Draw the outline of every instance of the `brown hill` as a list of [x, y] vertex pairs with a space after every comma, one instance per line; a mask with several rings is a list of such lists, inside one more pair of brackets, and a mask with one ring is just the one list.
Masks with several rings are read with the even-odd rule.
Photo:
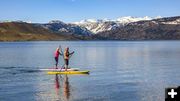
[[23, 22], [3, 22], [5, 23], [0, 23], [0, 41], [27, 41], [44, 40], [77, 40], [79, 39], [71, 35], [66, 35], [58, 33], [55, 33], [49, 30], [42, 27], [38, 26], [35, 24], [31, 24]]

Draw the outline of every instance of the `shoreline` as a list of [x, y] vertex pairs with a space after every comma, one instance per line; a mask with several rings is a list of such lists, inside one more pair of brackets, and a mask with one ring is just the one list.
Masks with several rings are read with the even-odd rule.
[[114, 42], [142, 42], [142, 41], [146, 42], [150, 41], [148, 42], [155, 41], [180, 41], [179, 39], [175, 40], [30, 40], [20, 41], [22, 40], [14, 41], [0, 41], [0, 43], [4, 43], [8, 42], [6, 43], [20, 42], [59, 42], [57, 41], [62, 42], [111, 42], [109, 41]]

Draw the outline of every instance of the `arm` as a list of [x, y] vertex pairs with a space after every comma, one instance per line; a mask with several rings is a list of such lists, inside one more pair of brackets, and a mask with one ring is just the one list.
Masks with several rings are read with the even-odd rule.
[[63, 56], [62, 55], [64, 54], [60, 52], [59, 51], [59, 55]]
[[74, 54], [74, 50], [73, 52], [69, 53], [69, 55], [70, 55]]
[[61, 57], [62, 55], [64, 59], [64, 55], [62, 50], [61, 45], [59, 45], [60, 53]]

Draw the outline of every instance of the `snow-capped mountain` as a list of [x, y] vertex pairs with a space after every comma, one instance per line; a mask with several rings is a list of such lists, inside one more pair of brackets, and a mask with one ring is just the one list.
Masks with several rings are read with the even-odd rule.
[[122, 17], [117, 19], [116, 22], [121, 24], [125, 24], [129, 23], [134, 22], [145, 20], [152, 20], [153, 18], [147, 16], [143, 17], [134, 17], [128, 16], [126, 17]]
[[53, 20], [48, 23], [44, 24], [40, 24], [40, 26], [44, 28], [52, 31], [58, 33], [74, 34], [80, 35], [84, 35], [88, 36], [92, 34], [90, 31], [83, 27], [77, 26], [79, 25], [72, 24], [68, 24], [58, 20]]
[[90, 19], [92, 20], [83, 20], [79, 22], [75, 22], [74, 24], [78, 25], [78, 26], [86, 28], [92, 32], [93, 34], [97, 34], [96, 33], [108, 30], [110, 30], [119, 26], [120, 26], [120, 24], [113, 21], [109, 21], [99, 20], [94, 20]]
[[0, 41], [3, 40], [66, 40], [70, 39], [77, 40], [180, 40], [180, 16], [158, 18], [160, 17], [152, 18], [148, 17], [138, 18], [132, 17], [128, 16], [130, 17], [125, 17], [119, 18], [115, 20], [107, 20], [109, 19], [97, 20], [91, 19], [78, 22], [71, 24], [73, 23], [65, 23], [61, 21], [57, 20], [51, 21], [48, 23], [43, 24], [41, 23], [29, 23], [22, 21], [9, 21], [4, 22], [4, 21], [0, 23]]
[[115, 30], [121, 28], [119, 29], [123, 29], [123, 27], [130, 25], [137, 26], [141, 26], [146, 27], [154, 25], [169, 24], [180, 24], [180, 18], [178, 17], [171, 17], [161, 18], [160, 16], [152, 18], [147, 16], [143, 17], [134, 17], [129, 16], [125, 17], [121, 17], [114, 20], [106, 19], [102, 19], [95, 20], [97, 19], [91, 19], [83, 20], [79, 22], [69, 23], [65, 23], [61, 21], [57, 20], [50, 21], [50, 22], [45, 24], [41, 24], [41, 26], [54, 32], [61, 33], [70, 34], [83, 35], [87, 36], [95, 34], [98, 34], [104, 32]]
[[122, 17], [118, 18], [115, 20], [104, 19], [102, 20], [91, 19], [83, 20], [79, 22], [75, 22], [72, 24], [75, 24], [79, 26], [84, 27], [91, 31], [91, 32], [95, 34], [101, 32], [115, 29], [122, 26], [127, 25], [129, 23], [141, 21], [151, 20], [154, 19], [160, 18], [162, 17], [158, 17], [152, 18], [147, 16], [143, 17], [134, 17], [129, 16], [125, 17]]
[[154, 19], [150, 20], [146, 20], [134, 22], [129, 23], [126, 25], [122, 27], [120, 27], [114, 30], [112, 30], [101, 32], [95, 35], [96, 37], [101, 38], [104, 40], [106, 39], [109, 40], [160, 40], [158, 39], [165, 40], [175, 40], [180, 39], [180, 16], [175, 16], [177, 17], [170, 17]]

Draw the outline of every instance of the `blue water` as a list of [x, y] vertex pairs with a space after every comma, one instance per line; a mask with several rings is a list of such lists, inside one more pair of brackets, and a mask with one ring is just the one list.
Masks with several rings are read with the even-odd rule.
[[[43, 42], [0, 42], [0, 101], [164, 101], [166, 87], [173, 87], [180, 86], [180, 41], [97, 41], [57, 41], [53, 42], [45, 41]], [[70, 60], [70, 67], [79, 68], [82, 70], [90, 70], [90, 75], [47, 75], [46, 73], [38, 70], [42, 68], [50, 68], [54, 66], [54, 61], [53, 54], [55, 50], [60, 45], [64, 48], [69, 45], [71, 51], [76, 51]], [[63, 61], [61, 56], [59, 65], [63, 65]]]

